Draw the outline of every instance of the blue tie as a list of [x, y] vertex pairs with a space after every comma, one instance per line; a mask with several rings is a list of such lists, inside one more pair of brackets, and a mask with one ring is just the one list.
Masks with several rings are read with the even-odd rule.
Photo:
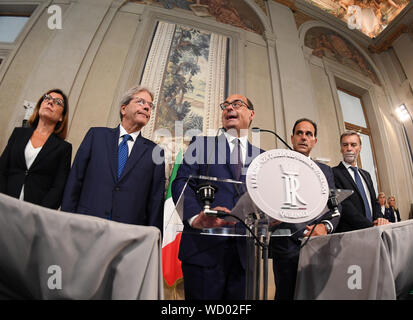
[[362, 197], [365, 208], [366, 217], [371, 221], [372, 221], [372, 217], [370, 208], [365, 191], [359, 174], [358, 172], [358, 168], [356, 167], [351, 166], [350, 168], [353, 170], [355, 177], [355, 181], [360, 193]]
[[119, 179], [122, 173], [124, 167], [127, 161], [128, 157], [128, 146], [127, 141], [131, 139], [132, 138], [129, 134], [125, 134], [123, 137], [123, 139], [118, 148], [118, 179]]

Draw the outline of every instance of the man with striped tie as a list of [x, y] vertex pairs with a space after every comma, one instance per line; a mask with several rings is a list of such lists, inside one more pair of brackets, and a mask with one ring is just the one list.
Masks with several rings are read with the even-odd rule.
[[[185, 189], [184, 194], [183, 216], [184, 230], [181, 241], [179, 253], [179, 258], [182, 262], [185, 296], [185, 300], [241, 300], [245, 298], [246, 260], [246, 254], [245, 237], [228, 237], [201, 235], [201, 229], [206, 228], [226, 226], [231, 223], [218, 217], [206, 215], [196, 193], [196, 186], [191, 182]], [[248, 98], [240, 94], [232, 94], [220, 104], [223, 133], [212, 136], [197, 136], [193, 138], [187, 150], [172, 186], [172, 196], [176, 204], [189, 176], [194, 175], [204, 175], [226, 179], [236, 180], [245, 182], [246, 172], [253, 159], [264, 151], [251, 144], [248, 140], [248, 129], [255, 115], [254, 106]], [[211, 205], [212, 210], [219, 210], [229, 213], [245, 191], [244, 187], [220, 182], [215, 182], [218, 189]]]
[[357, 166], [357, 160], [361, 150], [361, 139], [359, 134], [354, 131], [346, 131], [341, 135], [340, 140], [341, 151], [343, 158], [339, 165], [333, 168], [335, 183], [337, 189], [349, 189], [355, 191], [352, 195], [342, 202], [342, 208], [340, 221], [335, 232], [342, 232], [356, 230], [389, 223], [384, 217], [376, 200], [376, 196], [370, 174]]
[[81, 144], [77, 152], [65, 189], [62, 205], [63, 211], [85, 214], [124, 223], [158, 227], [162, 232], [163, 228], [163, 213], [165, 174], [164, 154], [162, 149], [153, 142], [141, 136], [141, 130], [147, 124], [154, 109], [153, 100], [153, 94], [146, 88], [138, 86], [130, 89], [123, 96], [120, 103], [120, 114], [121, 122], [119, 126], [115, 128], [96, 127], [89, 130]]

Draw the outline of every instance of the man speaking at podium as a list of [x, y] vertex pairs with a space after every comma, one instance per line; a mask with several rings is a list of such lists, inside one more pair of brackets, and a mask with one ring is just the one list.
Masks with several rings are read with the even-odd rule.
[[[305, 234], [310, 232], [314, 225], [296, 224], [288, 224], [282, 223], [279, 228], [287, 228], [292, 229], [293, 234], [296, 230], [304, 229], [290, 236], [282, 237], [272, 237], [270, 243], [270, 253], [273, 259], [273, 269], [276, 288], [275, 300], [293, 300], [298, 266], [298, 264], [301, 242], [298, 238], [302, 238]], [[296, 121], [293, 127], [291, 139], [293, 150], [309, 157], [311, 151], [317, 142], [317, 127], [316, 123], [309, 119], [303, 118]], [[323, 220], [315, 226], [312, 236], [325, 235], [333, 232], [340, 218], [336, 217], [330, 220]], [[331, 168], [327, 165], [315, 161], [325, 175], [330, 189], [335, 189], [334, 176]], [[330, 215], [328, 211], [325, 216]]]
[[[194, 190], [195, 185], [188, 185], [184, 193], [184, 211], [183, 215], [184, 229], [180, 245], [179, 258], [182, 262], [185, 296], [185, 300], [235, 300], [245, 300], [245, 261], [245, 237], [228, 237], [200, 235], [199, 230], [203, 228], [219, 227], [229, 225], [228, 221], [212, 216], [206, 216], [203, 207]], [[222, 124], [224, 133], [213, 137], [198, 136], [193, 138], [186, 152], [182, 163], [172, 186], [173, 200], [177, 203], [189, 175], [201, 175], [236, 180], [245, 182], [245, 175], [250, 162], [263, 151], [251, 145], [248, 141], [248, 129], [254, 117], [254, 108], [250, 100], [244, 96], [235, 94], [228, 97], [220, 106], [222, 110]], [[213, 182], [219, 188], [211, 205], [212, 210], [219, 210], [229, 213], [244, 191], [237, 185]]]

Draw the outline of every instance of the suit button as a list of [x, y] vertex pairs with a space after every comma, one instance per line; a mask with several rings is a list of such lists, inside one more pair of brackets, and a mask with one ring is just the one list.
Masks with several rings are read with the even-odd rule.
[[29, 172], [27, 169], [25, 172], [26, 177], [27, 175], [28, 177]]
[[120, 187], [116, 187], [115, 186], [114, 191], [120, 191]]

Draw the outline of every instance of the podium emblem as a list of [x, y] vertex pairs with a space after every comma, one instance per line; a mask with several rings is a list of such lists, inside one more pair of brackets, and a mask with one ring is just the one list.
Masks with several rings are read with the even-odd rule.
[[246, 183], [248, 191], [252, 200], [259, 209], [271, 217], [277, 220], [289, 223], [301, 223], [310, 221], [316, 218], [321, 214], [327, 203], [329, 192], [328, 184], [324, 174], [317, 164], [306, 156], [294, 151], [279, 149], [273, 149], [261, 154], [253, 160], [248, 169], [246, 177]]

